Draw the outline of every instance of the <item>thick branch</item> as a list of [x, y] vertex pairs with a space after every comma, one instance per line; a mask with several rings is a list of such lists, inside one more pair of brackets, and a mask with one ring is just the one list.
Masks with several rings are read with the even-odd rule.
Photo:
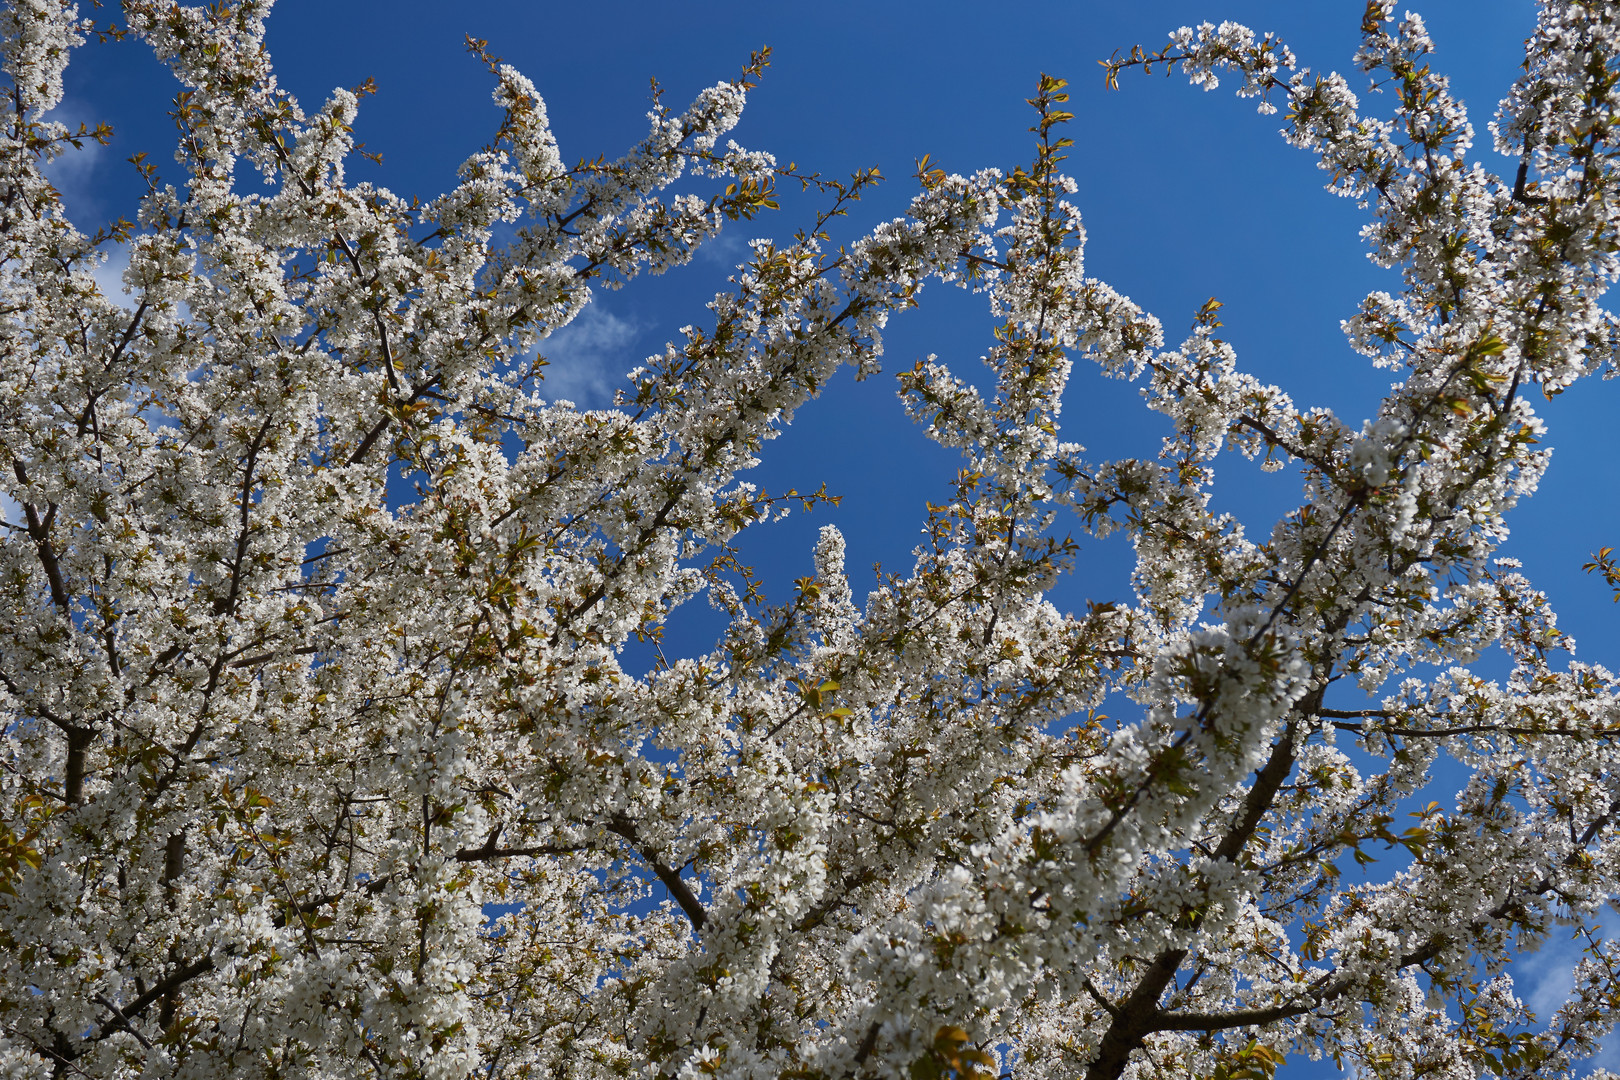
[[705, 909], [680, 876], [679, 872], [666, 865], [648, 848], [641, 845], [634, 822], [620, 818], [607, 825], [607, 830], [621, 836], [629, 842], [632, 848], [653, 870], [689, 919], [695, 931], [701, 932], [707, 918]]
[[1237, 1010], [1221, 1013], [1175, 1013], [1165, 1014], [1154, 1025], [1154, 1031], [1189, 1031], [1212, 1032], [1237, 1027], [1260, 1026], [1303, 1014], [1316, 1008], [1321, 1002], [1313, 1001], [1307, 1004], [1299, 1004], [1260, 1009]]
[[[49, 536], [51, 525], [55, 515], [54, 504], [48, 509], [45, 518], [41, 519], [35, 506], [30, 502], [24, 502], [23, 506], [29, 536], [34, 542], [37, 554], [46, 574], [53, 604], [65, 615], [71, 615], [70, 602], [59, 562]], [[25, 485], [29, 482], [24, 464], [17, 460], [14, 464], [14, 472], [21, 484]]]
[[215, 964], [211, 955], [200, 959], [178, 969], [169, 976], [148, 989], [120, 1011], [115, 1010], [115, 1015], [96, 1030], [91, 1041], [99, 1041], [120, 1031], [132, 1029], [131, 1025], [153, 1003], [177, 990], [194, 979], [214, 970]]
[[579, 844], [575, 845], [542, 845], [523, 847], [502, 847], [486, 846], [474, 849], [463, 849], [456, 852], [453, 857], [457, 861], [467, 863], [481, 862], [512, 857], [558, 856], [590, 850], [592, 845]]
[[73, 726], [67, 730], [68, 745], [64, 781], [64, 799], [70, 805], [77, 805], [83, 802], [83, 792], [87, 752], [93, 736], [92, 729], [80, 726]]
[[[1620, 727], [1585, 729], [1561, 729], [1489, 724], [1477, 724], [1440, 728], [1380, 727], [1369, 728], [1357, 723], [1334, 722], [1335, 728], [1363, 735], [1377, 735], [1411, 737], [1434, 737], [1486, 733], [1526, 736], [1558, 736], [1580, 738], [1620, 735]], [[1322, 715], [1329, 715], [1325, 710]]]
[[[1160, 1029], [1167, 1017], [1158, 1004], [1189, 951], [1185, 948], [1165, 949], [1150, 962], [1130, 995], [1114, 1008], [1110, 1024], [1098, 1046], [1097, 1054], [1087, 1071], [1087, 1080], [1117, 1080], [1123, 1074], [1131, 1052], [1140, 1046], [1145, 1035]], [[1237, 817], [1213, 854], [1220, 861], [1232, 861], [1252, 838], [1265, 813], [1291, 771], [1294, 763], [1295, 725], [1290, 722], [1265, 765], [1259, 770]], [[1302, 712], [1309, 715], [1319, 703], [1322, 692], [1318, 691], [1302, 705]]]

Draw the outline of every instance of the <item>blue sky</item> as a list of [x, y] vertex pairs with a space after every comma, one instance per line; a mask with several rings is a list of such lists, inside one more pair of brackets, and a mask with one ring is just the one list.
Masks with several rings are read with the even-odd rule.
[[[754, 48], [770, 43], [774, 61], [734, 137], [830, 176], [875, 164], [890, 178], [860, 208], [845, 233], [900, 212], [915, 188], [909, 176], [923, 153], [952, 171], [1019, 164], [1031, 157], [1027, 97], [1042, 70], [1072, 80], [1075, 147], [1069, 163], [1089, 233], [1088, 268], [1161, 317], [1174, 341], [1206, 297], [1222, 299], [1225, 331], [1247, 369], [1355, 423], [1371, 414], [1390, 379], [1349, 351], [1337, 326], [1367, 290], [1396, 283], [1368, 262], [1356, 233], [1366, 216], [1350, 202], [1327, 195], [1313, 160], [1276, 136], [1277, 123], [1223, 89], [1207, 94], [1174, 77], [1126, 75], [1118, 92], [1105, 90], [1097, 61], [1138, 41], [1154, 47], [1178, 24], [1229, 19], [1281, 34], [1307, 66], [1348, 69], [1363, 7], [1359, 0], [1304, 3], [1198, 0], [1123, 5], [1078, 3], [934, 4], [548, 3], [281, 0], [270, 20], [269, 42], [281, 81], [311, 107], [333, 87], [375, 78], [380, 93], [364, 101], [356, 132], [384, 164], [355, 162], [350, 175], [426, 198], [446, 188], [458, 163], [487, 140], [497, 121], [487, 72], [463, 48], [470, 33], [532, 77], [545, 98], [566, 159], [619, 153], [644, 132], [649, 78], [658, 77], [673, 105], [736, 71]], [[844, 377], [771, 448], [756, 480], [768, 489], [831, 487], [844, 505], [754, 535], [744, 550], [778, 587], [807, 570], [814, 528], [835, 519], [849, 536], [852, 567], [907, 567], [928, 496], [938, 498], [957, 463], [906, 422], [887, 376], [859, 386]], [[1590, 550], [1620, 540], [1610, 467], [1620, 430], [1605, 420], [1616, 389], [1593, 381], [1546, 407], [1555, 461], [1540, 495], [1514, 516], [1511, 549], [1556, 600], [1586, 659], [1614, 653], [1613, 605], [1578, 569]], [[559, 394], [601, 405], [620, 374], [695, 320], [750, 236], [785, 235], [807, 220], [815, 202], [785, 197], [782, 211], [736, 226], [691, 267], [602, 296], [577, 325], [549, 344]], [[137, 44], [90, 45], [69, 69], [65, 118], [114, 124], [115, 143], [59, 163], [55, 172], [82, 227], [133, 214], [141, 183], [123, 159], [139, 150], [168, 165], [174, 80]], [[1535, 9], [1523, 0], [1448, 0], [1419, 6], [1440, 46], [1434, 60], [1472, 109], [1487, 165], [1505, 167], [1488, 147], [1483, 125], [1516, 72]], [[1094, 458], [1154, 453], [1161, 427], [1128, 387], [1080, 368], [1065, 402], [1065, 435], [1085, 444]], [[890, 373], [934, 352], [969, 375], [989, 338], [982, 306], [970, 296], [935, 288], [888, 333]], [[1298, 500], [1298, 478], [1224, 458], [1214, 497], [1261, 533]], [[1129, 553], [1118, 543], [1088, 543], [1065, 600], [1118, 598], [1125, 589]]]

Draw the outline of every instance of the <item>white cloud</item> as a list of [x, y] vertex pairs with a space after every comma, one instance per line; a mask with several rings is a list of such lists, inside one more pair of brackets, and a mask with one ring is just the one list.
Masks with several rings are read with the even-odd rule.
[[107, 256], [107, 261], [96, 267], [93, 273], [94, 279], [103, 296], [108, 300], [127, 309], [133, 307], [127, 288], [123, 281], [123, 275], [129, 264], [129, 256], [128, 249], [122, 245], [109, 245], [103, 248]]
[[1583, 955], [1580, 945], [1565, 933], [1556, 933], [1536, 951], [1518, 956], [1513, 963], [1514, 983], [1523, 1000], [1540, 1023], [1545, 1023], [1567, 999], [1573, 984], [1573, 968]]
[[540, 343], [539, 350], [549, 363], [543, 370], [545, 395], [553, 401], [569, 400], [584, 408], [602, 408], [611, 405], [613, 391], [621, 384], [623, 375], [641, 360], [632, 351], [639, 333], [635, 325], [606, 311], [598, 301], [587, 306], [574, 321]]
[[749, 248], [747, 242], [735, 232], [723, 232], [718, 236], [713, 238], [704, 243], [698, 250], [696, 258], [700, 263], [732, 269], [749, 258]]
[[[85, 232], [93, 232], [103, 224], [103, 198], [99, 182], [101, 169], [109, 160], [110, 149], [87, 137], [82, 139], [80, 149], [66, 144], [57, 158], [43, 165], [42, 172], [60, 194], [68, 219]], [[108, 260], [93, 270], [94, 280], [106, 299], [127, 309], [134, 308], [122, 279], [129, 262], [128, 248], [110, 243], [101, 247]], [[82, 125], [93, 129], [98, 121], [77, 103], [68, 100], [47, 114], [46, 120], [60, 123], [75, 133]]]
[[[68, 217], [82, 228], [97, 219], [103, 201], [97, 185], [97, 172], [109, 160], [110, 148], [84, 137], [80, 149], [65, 145], [59, 157], [42, 167], [44, 174], [61, 195]], [[74, 102], [68, 100], [46, 115], [47, 120], [64, 124], [70, 131], [77, 131], [81, 125], [93, 129], [99, 121]]]
[[[1532, 953], [1522, 953], [1514, 959], [1511, 970], [1517, 991], [1528, 1008], [1535, 1014], [1538, 1025], [1544, 1026], [1568, 999], [1573, 986], [1573, 970], [1586, 953], [1582, 939], [1572, 937], [1567, 930], [1556, 930], [1541, 947]], [[1620, 1070], [1620, 1033], [1612, 1033], [1602, 1044], [1598, 1052], [1584, 1062], [1577, 1073], [1584, 1074], [1596, 1069]], [[1617, 929], [1615, 917], [1605, 911], [1599, 916], [1600, 932], [1605, 936], [1612, 936]]]

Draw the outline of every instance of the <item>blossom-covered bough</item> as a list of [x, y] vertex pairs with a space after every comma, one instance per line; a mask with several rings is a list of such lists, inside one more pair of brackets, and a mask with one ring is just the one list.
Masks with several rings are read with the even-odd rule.
[[[1618, 329], [1597, 301], [1617, 274], [1620, 12], [1600, 1], [1545, 0], [1522, 75], [1490, 127], [1518, 173], [1499, 179], [1468, 158], [1473, 128], [1427, 60], [1424, 24], [1379, 0], [1367, 9], [1358, 64], [1396, 105], [1389, 120], [1364, 113], [1345, 79], [1298, 72], [1283, 45], [1233, 25], [1186, 30], [1109, 68], [1178, 64], [1199, 84], [1233, 74], [1371, 215], [1365, 236], [1404, 289], [1370, 296], [1345, 327], [1355, 347], [1402, 380], [1359, 430], [1242, 373], [1209, 305], [1184, 342], [1081, 267], [1082, 225], [1062, 173], [1062, 83], [1042, 78], [1034, 165], [964, 177], [926, 168], [908, 214], [837, 250], [819, 224], [784, 244], [759, 242], [703, 322], [633, 373], [616, 409], [589, 411], [547, 397], [534, 351], [606, 286], [684, 262], [727, 221], [754, 216], [789, 170], [724, 140], [760, 62], [681, 112], [655, 108], [650, 135], [619, 161], [564, 165], [531, 83], [488, 56], [505, 124], [450, 192], [421, 206], [345, 176], [356, 93], [305, 112], [275, 83], [261, 37], [268, 4], [126, 0], [122, 21], [175, 70], [182, 183], [151, 179], [137, 227], [89, 238], [71, 226], [41, 167], [79, 134], [48, 120], [72, 48], [91, 28], [62, 0], [12, 0], [0, 21], [9, 94], [0, 147], [0, 485], [12, 501], [0, 541], [0, 1072], [9, 1077], [959, 1077], [1268, 1076], [1292, 1053], [1387, 1077], [1561, 1076], [1593, 1052], [1620, 1010], [1620, 952], [1602, 939], [1600, 913], [1620, 891], [1620, 710], [1610, 672], [1568, 660], [1547, 601], [1493, 550], [1545, 464], [1532, 402], [1610, 364]], [[965, 455], [955, 489], [930, 508], [915, 564], [856, 603], [831, 526], [790, 601], [761, 605], [733, 557], [735, 536], [781, 507], [739, 477], [841, 365], [877, 372], [883, 325], [931, 280], [982, 290], [996, 322], [986, 394], [933, 359], [900, 374], [902, 397], [929, 435]], [[1059, 401], [1075, 361], [1133, 380], [1174, 426], [1157, 460], [1094, 460], [1058, 436]], [[1300, 508], [1258, 535], [1205, 505], [1221, 449], [1305, 476]], [[1067, 613], [1045, 598], [1074, 555], [1068, 531], [1127, 533], [1138, 556], [1131, 599]], [[1531, 1018], [1506, 972], [1516, 952], [1573, 931], [1586, 946], [1565, 1005]], [[690, 601], [717, 604], [728, 626], [713, 650], [634, 671], [624, 649]], [[1338, 867], [1378, 841], [1410, 853], [1385, 876], [1350, 885]], [[127, 298], [104, 296], [91, 274], [112, 242], [128, 245]], [[1511, 678], [1493, 683], [1464, 666], [1495, 643], [1513, 658]], [[1460, 785], [1397, 825], [1443, 764]], [[404, 470], [421, 494], [403, 506], [386, 488]], [[1120, 721], [1097, 713], [1110, 693], [1137, 703]], [[829, 217], [867, 184], [831, 186]]]

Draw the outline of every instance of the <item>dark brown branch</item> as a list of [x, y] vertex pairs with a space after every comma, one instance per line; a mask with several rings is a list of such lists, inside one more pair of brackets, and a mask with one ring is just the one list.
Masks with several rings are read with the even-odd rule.
[[273, 653], [263, 653], [232, 662], [228, 666], [234, 669], [246, 668], [283, 657], [310, 655], [319, 651], [318, 646], [302, 646], [283, 654]]
[[1124, 1071], [1132, 1051], [1140, 1047], [1144, 1036], [1152, 1032], [1159, 1017], [1158, 1001], [1187, 955], [1187, 949], [1169, 949], [1161, 952], [1151, 961], [1133, 991], [1111, 1014], [1113, 1019], [1098, 1045], [1096, 1053], [1086, 1073], [1087, 1080], [1118, 1080]]
[[680, 491], [669, 497], [650, 522], [639, 530], [635, 547], [622, 555], [610, 574], [605, 574], [602, 581], [576, 605], [566, 611], [559, 620], [550, 638], [550, 643], [554, 645], [559, 641], [561, 633], [581, 615], [587, 612], [606, 596], [609, 583], [619, 568], [623, 566], [663, 527], [668, 523], [668, 517], [686, 493], [684, 485]]
[[103, 1024], [91, 1037], [91, 1041], [99, 1041], [122, 1030], [133, 1031], [133, 1022], [140, 1018], [141, 1014], [155, 1002], [177, 990], [194, 979], [214, 970], [215, 964], [211, 954], [182, 967], [138, 996], [132, 1003]]
[[363, 460], [379, 437], [385, 432], [392, 422], [391, 416], [385, 414], [370, 430], [363, 438], [349, 459], [349, 464], [354, 465]]
[[1120, 1015], [1118, 1007], [1111, 1003], [1095, 986], [1088, 977], [1082, 976], [1082, 984], [1084, 988], [1109, 1016], [1117, 1019]]
[[500, 847], [486, 846], [474, 849], [463, 849], [456, 852], [453, 857], [457, 861], [467, 863], [481, 862], [510, 857], [524, 857], [555, 856], [591, 850], [591, 845], [584, 844], [574, 845], [542, 845], [523, 847]]
[[[397, 376], [394, 370], [394, 360], [381, 304], [379, 302], [372, 310], [373, 322], [379, 338], [379, 353], [389, 388], [397, 392], [399, 388]], [[314, 185], [294, 172], [289, 154], [279, 138], [272, 142], [288, 176], [292, 177], [306, 197], [313, 199], [316, 194]], [[365, 276], [358, 255], [341, 229], [333, 228], [334, 240], [352, 268], [357, 280]], [[375, 290], [380, 278], [380, 270], [373, 273], [365, 284]]]
[[64, 799], [70, 805], [82, 804], [87, 752], [93, 736], [93, 730], [87, 727], [73, 726], [67, 732], [68, 745], [64, 781]]
[[[1167, 1016], [1158, 1004], [1190, 950], [1183, 948], [1161, 950], [1150, 962], [1132, 992], [1116, 1008], [1086, 1074], [1088, 1080], [1117, 1080], [1123, 1074], [1131, 1052], [1141, 1046], [1144, 1036], [1160, 1029], [1157, 1025]], [[1295, 723], [1289, 723], [1264, 766], [1259, 770], [1237, 816], [1213, 854], [1216, 860], [1231, 862], [1246, 846], [1294, 766]], [[1322, 691], [1318, 690], [1300, 705], [1300, 712], [1308, 715], [1318, 708]]]
[[[49, 507], [45, 518], [41, 519], [34, 503], [24, 501], [23, 505], [29, 537], [34, 541], [36, 552], [45, 571], [53, 604], [65, 615], [71, 616], [70, 601], [58, 559], [49, 535], [55, 512], [54, 504]], [[21, 484], [28, 485], [27, 469], [21, 461], [14, 461], [14, 473]]]
[[[1153, 785], [1157, 778], [1151, 768], [1143, 776], [1127, 800], [1121, 805], [1112, 810], [1108, 819], [1098, 831], [1083, 843], [1088, 853], [1095, 854], [1102, 842], [1107, 839]], [[1207, 715], [1208, 705], [1195, 717], [1193, 725], [1179, 735], [1168, 749], [1176, 752], [1189, 741], [1193, 733], [1203, 722]]]
[[243, 476], [239, 498], [239, 523], [227, 594], [215, 600], [213, 607], [216, 616], [233, 613], [239, 600], [242, 574], [252, 531], [250, 525], [254, 479], [257, 457], [266, 442], [273, 417], [267, 414], [248, 449], [243, 468]]
[[1546, 196], [1532, 195], [1527, 192], [1528, 173], [1531, 155], [1530, 134], [1527, 130], [1523, 142], [1523, 148], [1517, 169], [1512, 195], [1515, 200], [1526, 205], [1544, 205], [1547, 201]]
[[149, 306], [149, 301], [143, 298], [133, 315], [129, 324], [122, 335], [119, 342], [108, 359], [104, 367], [109, 369], [118, 362], [122, 354], [132, 340]]
[[130, 1021], [118, 1006], [104, 995], [98, 993], [91, 999], [111, 1012], [115, 1019], [123, 1021], [125, 1027], [146, 1050], [152, 1050], [152, 1045]]
[[[391, 414], [385, 413], [367, 433], [350, 456], [348, 464], [358, 464], [364, 459], [378, 439], [385, 433], [392, 424], [393, 418]], [[422, 398], [430, 388], [437, 384], [439, 378], [435, 375], [425, 383], [413, 386], [410, 397], [401, 399], [396, 404], [403, 405], [411, 404]]]
[[1307, 1004], [1299, 1004], [1260, 1009], [1237, 1010], [1225, 1013], [1165, 1013], [1154, 1024], [1153, 1031], [1188, 1031], [1211, 1032], [1237, 1027], [1264, 1025], [1309, 1012], [1320, 1005], [1322, 1001], [1313, 1001]]
[[707, 918], [705, 909], [680, 876], [679, 872], [666, 865], [648, 848], [641, 845], [634, 822], [619, 817], [606, 826], [607, 830], [624, 838], [632, 848], [651, 868], [689, 919], [695, 931], [701, 932]]
[[[451, 857], [459, 862], [468, 863], [491, 861], [501, 858], [551, 856], [575, 853], [592, 849], [592, 845], [543, 845], [524, 847], [500, 848], [487, 843], [479, 848], [466, 848], [456, 851]], [[288, 923], [287, 911], [300, 915], [309, 915], [328, 905], [340, 901], [348, 892], [344, 891], [324, 894], [314, 899], [290, 906], [274, 918], [274, 926], [283, 927]], [[379, 895], [398, 877], [396, 873], [359, 883], [356, 891], [371, 896]]]
[[27, 702], [27, 709], [66, 733], [70, 733], [74, 728], [73, 724], [47, 707], [28, 701], [29, 696], [4, 670], [0, 668], [0, 684], [14, 697], [23, 702]]
[[[1308, 999], [1291, 1004], [1218, 1013], [1160, 1013], [1151, 1031], [1214, 1031], [1237, 1027], [1262, 1025], [1304, 1014], [1344, 996], [1356, 983], [1347, 977], [1333, 978], [1330, 972], [1317, 979], [1308, 991]], [[1482, 931], [1493, 921], [1510, 917], [1528, 899], [1553, 891], [1554, 886], [1545, 879], [1499, 903], [1469, 925], [1473, 932]], [[1436, 935], [1423, 945], [1401, 955], [1396, 965], [1399, 970], [1423, 964], [1438, 957], [1451, 942], [1444, 935]], [[1583, 848], [1620, 810], [1620, 800], [1615, 800], [1610, 813], [1595, 821], [1582, 838]]]
[[879, 1022], [873, 1022], [868, 1029], [857, 1049], [854, 1062], [857, 1068], [864, 1064], [875, 1048], [876, 1042], [882, 1026]]
[[853, 891], [871, 882], [877, 876], [872, 870], [868, 869], [847, 876], [837, 889], [812, 908], [793, 925], [794, 933], [802, 934], [819, 927], [833, 910], [847, 902], [848, 895]]
[[1620, 727], [1588, 729], [1565, 729], [1479, 724], [1443, 728], [1369, 727], [1352, 723], [1337, 722], [1332, 725], [1338, 729], [1365, 735], [1382, 735], [1408, 737], [1435, 737], [1482, 733], [1490, 733], [1529, 736], [1601, 737], [1620, 735]]
[[166, 892], [172, 892], [175, 885], [184, 872], [186, 849], [186, 833], [182, 830], [170, 835], [166, 843], [164, 868], [162, 881]]

